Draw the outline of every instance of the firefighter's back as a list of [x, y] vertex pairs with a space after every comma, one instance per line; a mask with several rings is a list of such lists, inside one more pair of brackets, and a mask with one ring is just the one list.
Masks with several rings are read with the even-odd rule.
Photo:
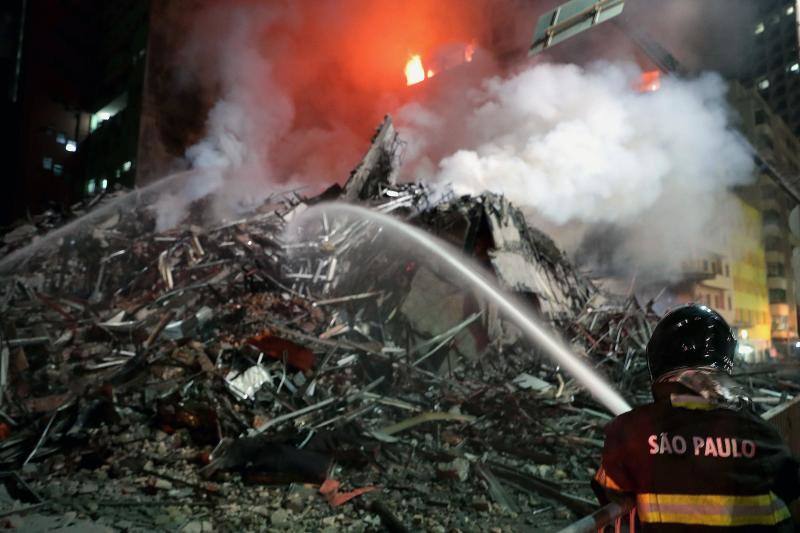
[[647, 357], [651, 378], [654, 403], [639, 407], [614, 419], [606, 428], [606, 439], [601, 466], [595, 477], [595, 487], [601, 500], [635, 496], [637, 512], [643, 531], [719, 531], [724, 528], [745, 531], [793, 531], [793, 521], [788, 505], [800, 496], [799, 467], [775, 430], [753, 412], [745, 392], [731, 376], [737, 344], [735, 335], [722, 316], [706, 306], [691, 304], [676, 308], [665, 315], [656, 327], [647, 346]]
[[638, 408], [618, 418], [607, 427], [607, 441], [603, 461], [609, 478], [624, 485], [624, 492], [635, 493], [639, 518], [643, 531], [717, 530], [721, 527], [733, 527], [748, 531], [793, 531], [786, 500], [793, 499], [797, 479], [796, 464], [788, 454], [777, 433], [761, 419], [745, 408], [733, 409], [716, 406], [699, 396], [683, 393], [679, 390], [659, 398], [652, 404]]

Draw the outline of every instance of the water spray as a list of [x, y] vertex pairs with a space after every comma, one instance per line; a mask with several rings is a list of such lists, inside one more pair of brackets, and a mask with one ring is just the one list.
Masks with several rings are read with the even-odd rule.
[[57, 246], [61, 238], [77, 237], [83, 232], [91, 232], [91, 223], [96, 223], [121, 211], [130, 211], [144, 206], [148, 206], [153, 199], [169, 192], [171, 187], [176, 190], [183, 183], [195, 174], [191, 171], [183, 171], [174, 173], [146, 186], [129, 191], [91, 210], [79, 217], [35, 239], [30, 243], [0, 258], [0, 273], [4, 274], [13, 272], [20, 264], [41, 251]]
[[554, 362], [562, 367], [580, 383], [602, 404], [611, 412], [616, 415], [629, 411], [631, 407], [620, 394], [593, 370], [572, 353], [549, 332], [522, 311], [522, 305], [514, 302], [494, 283], [484, 278], [475, 267], [470, 266], [468, 258], [454, 250], [446, 243], [406, 223], [389, 216], [358, 206], [341, 203], [328, 203], [315, 206], [302, 213], [293, 224], [298, 224], [316, 215], [349, 215], [381, 225], [410, 240], [438, 258], [501, 309], [525, 334], [530, 341], [543, 348], [548, 355]]

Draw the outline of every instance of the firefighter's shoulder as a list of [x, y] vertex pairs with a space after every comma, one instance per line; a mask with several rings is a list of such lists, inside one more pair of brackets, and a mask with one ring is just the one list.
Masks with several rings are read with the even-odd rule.
[[605, 428], [606, 436], [618, 434], [622, 432], [630, 434], [631, 431], [635, 431], [645, 426], [650, 426], [653, 420], [659, 418], [659, 412], [663, 409], [654, 403], [650, 403], [643, 405], [637, 406], [627, 412], [618, 415], [607, 424]]

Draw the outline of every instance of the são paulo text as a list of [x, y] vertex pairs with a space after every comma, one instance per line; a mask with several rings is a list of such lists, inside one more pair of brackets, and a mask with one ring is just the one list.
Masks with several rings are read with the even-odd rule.
[[746, 439], [738, 439], [734, 437], [722, 437], [700, 436], [684, 437], [680, 435], [670, 435], [665, 433], [649, 435], [648, 441], [650, 455], [678, 455], [691, 454], [698, 456], [729, 458], [751, 458], [755, 456], [757, 448], [754, 441]]

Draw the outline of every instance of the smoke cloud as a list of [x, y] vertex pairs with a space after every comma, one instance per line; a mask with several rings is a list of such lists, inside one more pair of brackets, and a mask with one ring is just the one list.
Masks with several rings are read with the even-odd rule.
[[[301, 187], [308, 195], [337, 182], [342, 183], [366, 149], [373, 130], [385, 113], [393, 113], [407, 144], [403, 171], [407, 179], [438, 185], [451, 184], [457, 193], [499, 192], [526, 208], [531, 218], [594, 270], [619, 274], [647, 271], [657, 277], [676, 272], [682, 260], [700, 250], [722, 246], [723, 234], [716, 229], [737, 223], [737, 206], [725, 190], [749, 180], [753, 165], [748, 151], [733, 132], [722, 79], [709, 73], [692, 80], [664, 78], [659, 92], [641, 94], [635, 88], [640, 72], [632, 65], [598, 64], [587, 68], [560, 64], [523, 65], [510, 75], [501, 76], [492, 56], [526, 49], [532, 21], [549, 5], [515, 1], [395, 0], [311, 0], [263, 2], [255, 0], [196, 0], [187, 41], [176, 58], [182, 92], [195, 91], [207, 105], [206, 127], [184, 154], [192, 173], [173, 194], [163, 194], [155, 205], [161, 230], [181, 222], [192, 202], [207, 197], [205, 215], [210, 221], [232, 216], [274, 194]], [[469, 68], [455, 69], [415, 87], [406, 87], [403, 69], [412, 53], [430, 59], [452, 46], [475, 42], [479, 47]], [[500, 27], [504, 50], [492, 49]], [[683, 17], [687, 11], [679, 6], [672, 11]]]
[[[543, 64], [529, 67], [508, 78], [493, 77], [467, 96], [472, 110], [455, 120], [441, 120], [434, 107], [409, 106], [402, 111], [406, 137], [417, 140], [410, 147], [410, 166], [421, 180], [450, 185], [457, 194], [477, 194], [487, 191], [503, 194], [519, 205], [528, 207], [531, 213], [592, 266], [619, 274], [641, 269], [662, 277], [678, 270], [682, 261], [698, 251], [721, 246], [724, 232], [716, 229], [736, 223], [736, 207], [726, 190], [751, 180], [753, 164], [749, 149], [731, 129], [731, 116], [725, 100], [726, 85], [720, 77], [708, 73], [690, 81], [664, 77], [659, 91], [642, 93], [636, 88], [641, 73], [635, 66], [598, 64], [585, 69], [574, 65]], [[457, 132], [458, 146], [450, 145], [450, 131]], [[429, 153], [446, 154], [435, 160]]]
[[343, 182], [366, 149], [372, 132], [384, 115], [404, 104], [412, 95], [405, 90], [404, 65], [411, 55], [433, 53], [441, 43], [467, 43], [483, 31], [486, 2], [408, 0], [404, 1], [312, 0], [263, 2], [255, 0], [205, 1], [191, 20], [189, 36], [176, 61], [181, 88], [193, 88], [211, 102], [204, 137], [187, 150], [186, 159], [194, 175], [185, 188], [163, 197], [156, 207], [160, 229], [170, 227], [182, 220], [189, 204], [212, 193], [209, 218], [220, 219], [263, 201], [269, 195], [300, 187], [310, 194], [337, 182]]

